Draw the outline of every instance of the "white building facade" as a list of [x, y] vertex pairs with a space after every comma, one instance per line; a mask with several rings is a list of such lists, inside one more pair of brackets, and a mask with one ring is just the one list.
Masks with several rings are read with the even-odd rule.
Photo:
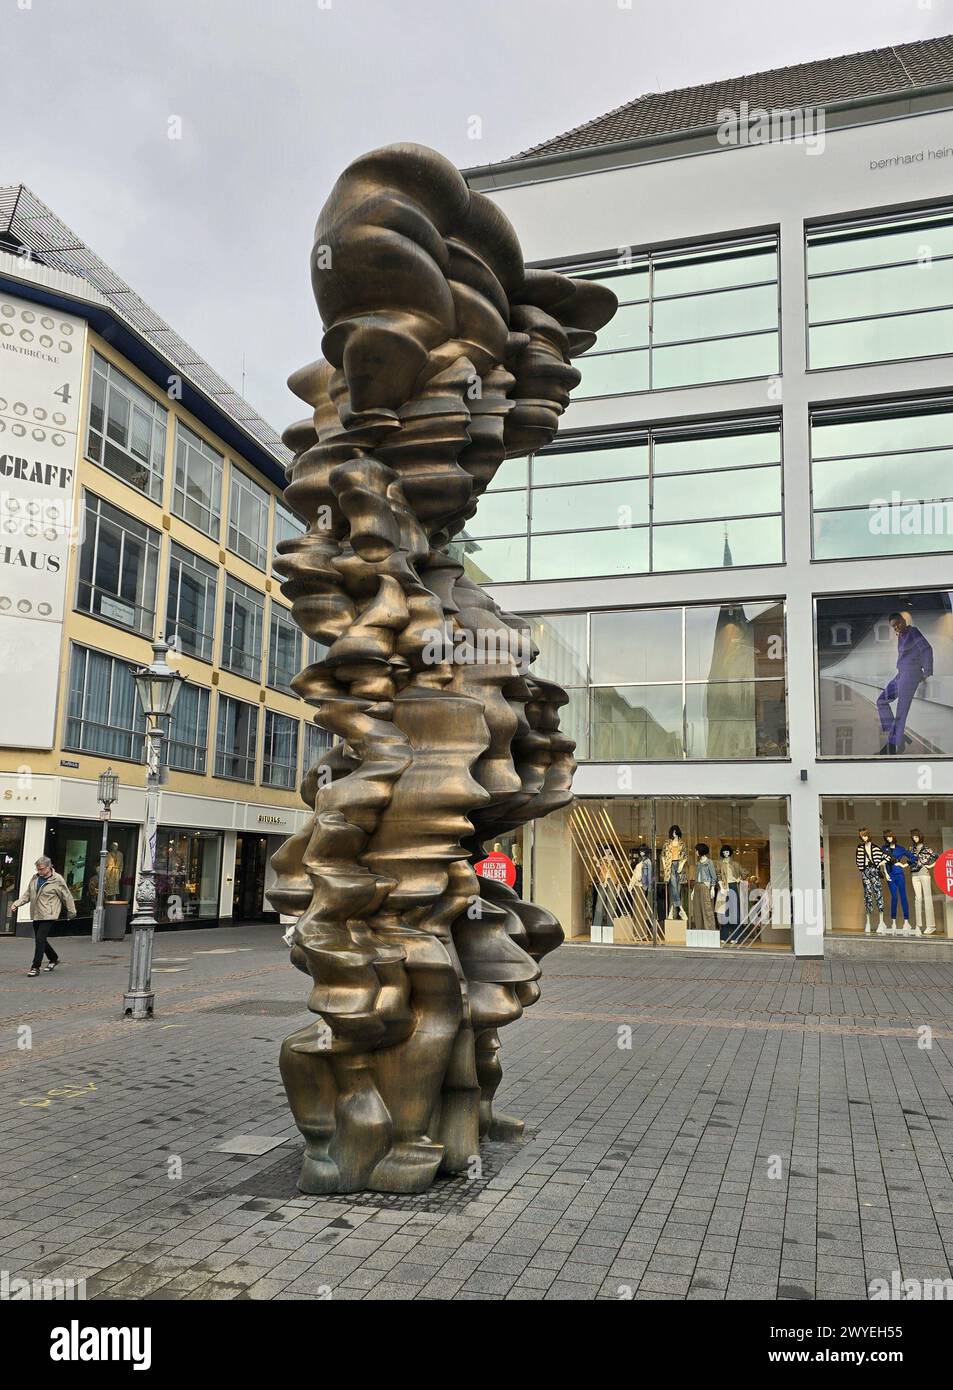
[[[589, 356], [555, 445], [525, 466], [506, 464], [466, 533], [467, 563], [508, 610], [536, 617], [544, 671], [571, 690], [565, 720], [578, 740], [577, 807], [511, 847], [534, 898], [557, 911], [572, 940], [765, 947], [811, 957], [852, 946], [933, 955], [953, 938], [953, 902], [939, 881], [953, 838], [953, 199], [953, 45], [911, 44], [894, 91], [858, 57], [698, 90], [698, 121], [658, 120], [665, 93], [595, 122], [524, 157], [468, 172], [470, 185], [492, 196], [515, 225], [529, 263], [604, 280], [623, 304]], [[758, 96], [789, 109], [812, 90], [819, 95], [798, 129], [762, 119]], [[663, 133], [639, 133], [643, 103], [650, 102]], [[697, 845], [707, 845], [717, 888], [708, 887]], [[696, 897], [714, 896], [715, 924]]]

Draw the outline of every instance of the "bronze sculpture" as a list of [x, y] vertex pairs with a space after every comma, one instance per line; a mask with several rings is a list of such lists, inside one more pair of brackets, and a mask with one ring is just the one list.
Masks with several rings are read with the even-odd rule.
[[480, 1136], [515, 1136], [523, 1125], [492, 1110], [500, 1075], [498, 1030], [538, 998], [539, 959], [563, 940], [555, 917], [474, 873], [485, 842], [570, 802], [574, 743], [558, 730], [565, 691], [529, 671], [534, 652], [525, 620], [503, 612], [464, 572], [451, 547], [504, 458], [526, 454], [551, 441], [579, 374], [568, 359], [586, 350], [615, 311], [616, 297], [604, 286], [525, 267], [514, 229], [493, 202], [469, 190], [458, 169], [432, 150], [410, 144], [387, 147], [357, 159], [339, 178], [318, 220], [312, 257], [312, 285], [324, 327], [323, 359], [293, 374], [288, 385], [314, 412], [284, 434], [294, 455], [286, 497], [310, 525], [305, 535], [280, 542], [276, 564], [298, 625], [327, 648], [325, 658], [301, 671], [293, 685], [337, 741], [303, 777], [302, 794], [315, 816], [274, 855], [273, 907], [296, 918], [290, 959], [314, 981], [308, 1004], [319, 1020], [284, 1040], [281, 1073], [306, 1149], [299, 1185], [303, 1192], [422, 1192], [439, 1172], [460, 1173], [478, 1156]]

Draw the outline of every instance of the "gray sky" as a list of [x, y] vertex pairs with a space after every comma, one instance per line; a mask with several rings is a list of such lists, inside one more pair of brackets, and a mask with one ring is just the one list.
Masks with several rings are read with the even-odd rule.
[[[952, 32], [953, 0], [664, 0], [1, 0], [0, 33], [4, 85], [0, 184], [24, 181], [237, 389], [246, 355], [245, 395], [279, 430], [303, 412], [283, 383], [290, 371], [320, 355], [320, 326], [310, 292], [308, 258], [316, 215], [337, 173], [358, 153], [398, 139], [432, 144], [463, 168], [503, 158], [645, 93]], [[181, 118], [182, 139], [168, 139], [169, 119]], [[473, 115], [482, 118], [482, 138], [468, 138]]]

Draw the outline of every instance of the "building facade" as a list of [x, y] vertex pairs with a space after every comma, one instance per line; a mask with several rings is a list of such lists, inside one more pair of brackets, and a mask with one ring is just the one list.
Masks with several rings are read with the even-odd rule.
[[76, 898], [79, 929], [88, 929], [97, 894], [102, 830], [96, 778], [108, 767], [119, 773], [119, 792], [108, 826], [104, 891], [113, 919], [131, 913], [145, 810], [144, 727], [131, 672], [152, 659], [151, 641], [163, 636], [185, 678], [168, 740], [156, 852], [159, 921], [170, 926], [268, 918], [269, 855], [306, 815], [297, 791], [300, 766], [324, 740], [289, 684], [307, 658], [270, 566], [275, 544], [304, 527], [281, 499], [287, 453], [274, 431], [26, 188], [0, 189], [0, 667], [0, 919], [25, 886], [37, 855], [48, 853]]
[[494, 198], [514, 224], [531, 263], [605, 281], [621, 306], [591, 353], [576, 361], [583, 375], [552, 449], [503, 466], [460, 543], [466, 565], [506, 608], [533, 618], [543, 655], [539, 666], [570, 692], [564, 718], [578, 741], [577, 805], [507, 845], [533, 898], [556, 911], [572, 940], [727, 945], [820, 955], [850, 942], [951, 941], [953, 906], [934, 867], [953, 846], [953, 38], [941, 39], [641, 99], [509, 161], [468, 171], [470, 185]]

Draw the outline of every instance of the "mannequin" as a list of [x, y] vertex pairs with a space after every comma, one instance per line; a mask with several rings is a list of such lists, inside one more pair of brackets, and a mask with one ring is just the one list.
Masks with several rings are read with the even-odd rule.
[[654, 909], [654, 866], [652, 852], [649, 846], [643, 843], [633, 850], [630, 859], [632, 870], [628, 886], [638, 904], [646, 928], [651, 931], [653, 927]]
[[883, 857], [881, 867], [890, 889], [891, 905], [890, 909], [892, 922], [889, 933], [897, 934], [897, 913], [898, 899], [903, 912], [904, 920], [902, 934], [909, 935], [913, 933], [909, 918], [909, 909], [905, 877], [905, 862], [911, 864], [915, 862], [915, 857], [909, 850], [897, 844], [893, 832], [883, 831], [884, 842], [881, 847]]
[[741, 908], [740, 883], [745, 881], [745, 875], [742, 868], [733, 857], [733, 848], [729, 845], [722, 845], [717, 871], [721, 897], [723, 901], [722, 915], [724, 919], [721, 929], [722, 940], [736, 941], [739, 937], [741, 930]]
[[618, 874], [614, 858], [608, 845], [602, 845], [601, 856], [597, 864], [594, 884], [595, 900], [592, 926], [597, 939], [601, 940], [602, 929], [612, 923], [613, 905], [616, 901], [618, 882]]
[[695, 845], [696, 858], [694, 887], [691, 895], [692, 909], [692, 927], [696, 930], [716, 931], [717, 927], [713, 905], [713, 898], [717, 884], [717, 875], [715, 867], [710, 858], [710, 847], [703, 842]]
[[672, 825], [669, 830], [668, 838], [662, 849], [661, 862], [662, 876], [667, 885], [668, 895], [668, 905], [667, 918], [675, 920], [686, 917], [681, 904], [681, 892], [687, 861], [687, 853], [679, 825]]
[[920, 829], [912, 829], [911, 834], [911, 851], [915, 860], [911, 876], [914, 893], [914, 900], [916, 932], [928, 936], [936, 932], [932, 885], [933, 881], [932, 868], [939, 857], [938, 852], [925, 846]]
[[871, 933], [871, 918], [875, 903], [878, 911], [879, 917], [876, 934], [885, 934], [887, 930], [884, 914], [884, 902], [881, 878], [883, 855], [881, 847], [873, 843], [869, 830], [863, 826], [858, 833], [858, 844], [856, 848], [856, 864], [861, 877], [865, 909], [865, 933]]
[[118, 843], [114, 841], [110, 845], [106, 860], [104, 880], [104, 894], [107, 899], [114, 899], [118, 897], [122, 877], [124, 858]]

